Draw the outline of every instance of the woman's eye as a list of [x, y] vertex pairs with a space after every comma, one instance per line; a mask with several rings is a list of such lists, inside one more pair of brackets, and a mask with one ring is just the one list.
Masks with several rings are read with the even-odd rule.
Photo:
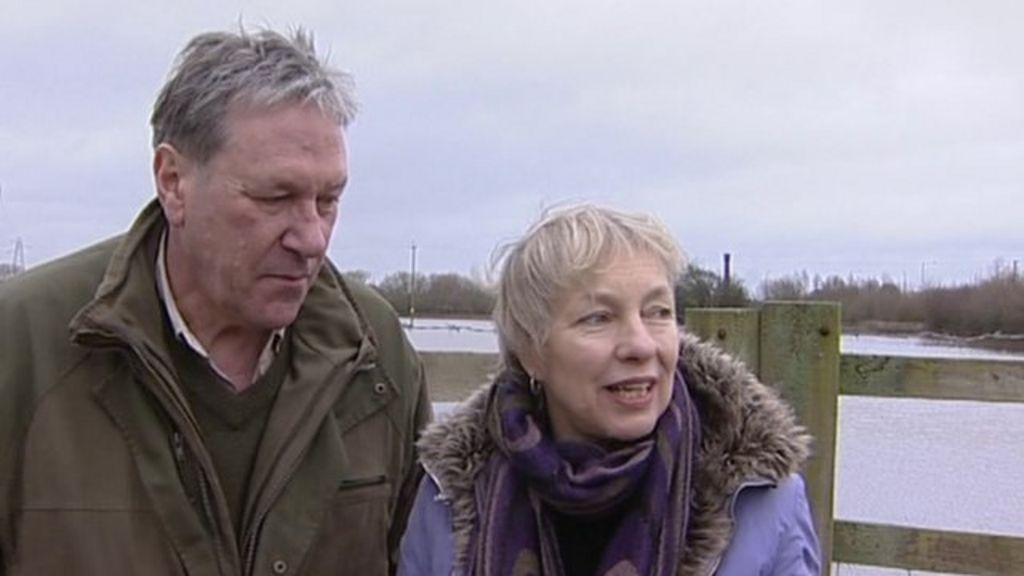
[[658, 305], [649, 309], [646, 314], [650, 318], [662, 320], [669, 319], [674, 319], [675, 315], [674, 311], [671, 307]]

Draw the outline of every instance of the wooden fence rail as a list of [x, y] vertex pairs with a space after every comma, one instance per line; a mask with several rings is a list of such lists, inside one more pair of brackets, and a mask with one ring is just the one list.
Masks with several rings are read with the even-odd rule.
[[944, 400], [962, 400], [992, 402], [1024, 403], [1024, 363], [1017, 362], [940, 359], [901, 358], [880, 356], [843, 354], [840, 365], [840, 393], [845, 395], [920, 398]]
[[[800, 419], [815, 437], [815, 453], [804, 472], [827, 567], [835, 562], [903, 569], [982, 575], [1024, 574], [1024, 538], [842, 521], [833, 518], [838, 395], [1024, 403], [1024, 362], [902, 358], [883, 356], [840, 354], [839, 341], [841, 329], [839, 305], [833, 303], [769, 302], [757, 309], [687, 309], [687, 329], [745, 362], [764, 382], [777, 387], [794, 406]], [[434, 395], [434, 401], [460, 401], [490, 378], [497, 364], [496, 354], [423, 352], [428, 381], [445, 382], [444, 396]]]

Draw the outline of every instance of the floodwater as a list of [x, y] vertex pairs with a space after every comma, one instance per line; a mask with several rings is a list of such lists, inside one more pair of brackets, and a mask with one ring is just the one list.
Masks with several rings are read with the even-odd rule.
[[[955, 401], [876, 398], [844, 396], [840, 398], [837, 447], [836, 518], [847, 520], [1024, 537], [1024, 428], [1024, 405]], [[844, 353], [902, 356], [989, 359], [1024, 362], [1024, 355], [942, 344], [922, 338], [864, 335], [843, 337], [841, 344]], [[414, 327], [406, 330], [415, 346], [421, 350], [497, 352], [496, 338], [490, 321], [415, 320]], [[908, 571], [841, 565], [832, 570], [838, 576], [876, 576], [907, 575]], [[449, 405], [438, 405], [438, 413], [450, 409]]]
[[[842, 353], [897, 356], [941, 358], [961, 358], [1016, 361], [1024, 361], [1024, 353], [1005, 352], [979, 348], [916, 336], [856, 335], [842, 335], [841, 347]], [[497, 352], [498, 346], [493, 324], [489, 320], [437, 319], [415, 319], [410, 330], [408, 318], [403, 318], [403, 324], [414, 345], [420, 350], [443, 351]]]

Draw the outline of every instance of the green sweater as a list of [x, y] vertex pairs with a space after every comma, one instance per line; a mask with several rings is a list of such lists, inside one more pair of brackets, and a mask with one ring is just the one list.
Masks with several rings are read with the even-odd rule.
[[[236, 533], [243, 533], [242, 518], [249, 480], [258, 449], [272, 408], [291, 361], [289, 338], [286, 337], [268, 370], [246, 390], [238, 392], [213, 369], [208, 359], [202, 357], [180, 340], [174, 339], [177, 344], [169, 346], [173, 363], [183, 390], [198, 423], [204, 444], [209, 451], [217, 474], [217, 482], [226, 499]], [[195, 486], [186, 486], [192, 500], [199, 500]]]

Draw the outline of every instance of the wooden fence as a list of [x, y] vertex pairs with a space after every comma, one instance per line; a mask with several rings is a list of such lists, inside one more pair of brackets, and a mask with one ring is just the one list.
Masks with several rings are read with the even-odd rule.
[[[687, 329], [744, 361], [764, 382], [777, 387], [794, 406], [801, 421], [815, 437], [815, 454], [804, 472], [827, 567], [834, 562], [912, 570], [981, 575], [1024, 574], [1024, 538], [926, 529], [834, 520], [833, 514], [838, 395], [1024, 403], [1024, 362], [929, 359], [840, 354], [839, 346], [841, 327], [839, 305], [831, 303], [770, 302], [757, 309], [687, 309]], [[494, 354], [462, 353], [423, 353], [429, 381], [445, 381], [445, 392], [434, 401], [459, 401], [487, 380], [497, 361]]]

